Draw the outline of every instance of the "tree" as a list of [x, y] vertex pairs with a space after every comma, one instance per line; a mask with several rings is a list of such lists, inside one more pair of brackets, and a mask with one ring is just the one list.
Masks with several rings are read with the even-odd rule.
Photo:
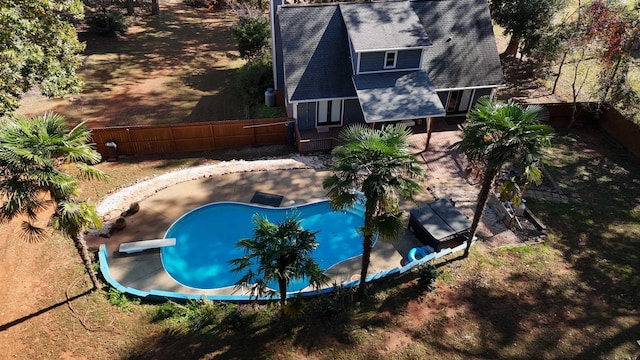
[[236, 72], [235, 77], [236, 85], [239, 93], [243, 99], [244, 103], [247, 107], [247, 118], [251, 118], [253, 108], [264, 101], [264, 90], [273, 86], [273, 75], [271, 55], [269, 53], [265, 53], [260, 56], [253, 58], [248, 61]]
[[238, 22], [233, 29], [233, 34], [238, 42], [238, 46], [241, 57], [245, 59], [252, 59], [261, 56], [269, 46], [270, 42], [270, 28], [269, 21], [260, 14], [255, 16], [249, 15], [241, 16]]
[[[93, 205], [78, 200], [78, 177], [93, 179], [103, 179], [107, 175], [88, 165], [98, 163], [101, 157], [88, 143], [91, 137], [90, 132], [81, 124], [70, 130], [66, 127], [62, 115], [46, 114], [32, 119], [19, 118], [5, 121], [0, 124], [0, 197], [2, 204], [0, 211], [0, 221], [7, 221], [23, 215], [27, 217], [22, 226], [22, 236], [29, 241], [36, 241], [44, 238], [44, 229], [34, 224], [40, 214], [50, 205], [55, 208], [49, 224], [63, 233], [73, 241], [95, 289], [101, 286], [94, 272], [86, 244], [80, 233], [89, 226], [96, 227], [100, 226], [100, 219]], [[75, 176], [69, 173], [75, 171]]]
[[535, 34], [540, 30], [550, 26], [553, 15], [558, 12], [563, 4], [562, 0], [490, 0], [490, 10], [492, 19], [499, 25], [504, 28], [505, 33], [511, 36], [510, 41], [503, 55], [506, 56], [515, 56], [520, 46], [520, 41], [525, 41], [525, 47], [532, 48], [532, 43], [527, 46], [526, 41], [535, 41], [541, 37]]
[[550, 135], [553, 131], [551, 127], [540, 123], [542, 108], [538, 105], [529, 105], [525, 107], [510, 101], [506, 104], [495, 102], [487, 97], [482, 97], [468, 115], [462, 130], [462, 139], [450, 147], [462, 151], [473, 165], [483, 169], [483, 177], [476, 208], [469, 233], [467, 243], [463, 257], [468, 257], [471, 243], [483, 213], [494, 178], [501, 168], [508, 163], [516, 164], [526, 168], [539, 163], [543, 156], [542, 148], [550, 144]]
[[381, 129], [373, 129], [360, 124], [356, 124], [343, 129], [340, 135], [341, 144], [332, 151], [334, 162], [332, 166], [333, 175], [323, 181], [324, 188], [328, 190], [328, 195], [332, 208], [339, 210], [352, 207], [357, 201], [363, 203], [365, 208], [364, 225], [360, 230], [363, 234], [363, 253], [359, 292], [362, 297], [365, 293], [367, 274], [374, 237], [376, 233], [383, 239], [397, 239], [399, 231], [405, 226], [399, 204], [399, 198], [413, 200], [414, 196], [424, 189], [418, 180], [424, 177], [425, 171], [417, 162], [414, 156], [409, 150], [409, 138], [411, 131], [401, 124], [385, 126]]
[[295, 213], [286, 217], [282, 223], [274, 224], [267, 219], [256, 214], [253, 218], [254, 225], [254, 238], [241, 239], [236, 245], [244, 249], [245, 255], [231, 261], [234, 272], [247, 271], [236, 284], [254, 283], [259, 295], [269, 294], [268, 283], [277, 281], [280, 296], [281, 314], [284, 319], [288, 283], [293, 279], [307, 278], [312, 286], [319, 287], [329, 279], [310, 255], [318, 246], [315, 236], [317, 232], [313, 232], [303, 229]]
[[586, 22], [585, 38], [595, 44], [596, 48], [601, 49], [598, 57], [601, 67], [598, 76], [598, 85], [600, 93], [600, 105], [614, 98], [635, 100], [636, 96], [629, 94], [629, 87], [625, 86], [627, 74], [631, 60], [631, 47], [640, 40], [640, 12], [637, 8], [631, 9], [617, 2], [606, 2], [602, 0], [595, 0], [585, 12]]
[[18, 106], [21, 95], [35, 85], [39, 85], [42, 93], [50, 97], [58, 97], [65, 94], [79, 92], [82, 82], [76, 71], [80, 63], [78, 54], [84, 49], [84, 45], [78, 41], [77, 35], [73, 22], [83, 19], [83, 6], [81, 0], [60, 0], [56, 1], [40, 0], [2, 0], [0, 4], [0, 80], [0, 116], [13, 112]]

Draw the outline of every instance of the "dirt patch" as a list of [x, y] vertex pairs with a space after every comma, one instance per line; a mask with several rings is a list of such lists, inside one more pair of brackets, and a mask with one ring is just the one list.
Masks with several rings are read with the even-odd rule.
[[161, 2], [161, 15], [155, 16], [143, 15], [128, 19], [132, 24], [126, 36], [116, 39], [99, 37], [87, 32], [80, 31], [79, 36], [87, 45], [82, 61], [83, 65], [80, 71], [85, 83], [81, 94], [67, 96], [62, 99], [47, 99], [35, 89], [24, 95], [17, 113], [28, 117], [52, 111], [62, 114], [71, 122], [89, 121], [89, 126], [96, 127], [119, 125], [136, 125], [207, 121], [244, 118], [245, 112], [234, 83], [234, 72], [245, 63], [240, 57], [231, 30], [237, 19], [235, 13], [229, 10], [198, 9], [187, 6], [178, 0]]

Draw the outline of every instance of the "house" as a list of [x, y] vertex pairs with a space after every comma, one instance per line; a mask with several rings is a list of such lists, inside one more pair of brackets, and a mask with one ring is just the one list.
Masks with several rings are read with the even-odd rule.
[[283, 5], [277, 0], [272, 0], [271, 7], [272, 43], [275, 89], [283, 94], [288, 112], [295, 121], [300, 152], [329, 149], [335, 145], [335, 135], [342, 126], [354, 123], [364, 123], [374, 126], [385, 123], [402, 121], [411, 125], [426, 119], [429, 125], [446, 117], [464, 115], [481, 96], [492, 95], [504, 80], [486, 0], [435, 0]]

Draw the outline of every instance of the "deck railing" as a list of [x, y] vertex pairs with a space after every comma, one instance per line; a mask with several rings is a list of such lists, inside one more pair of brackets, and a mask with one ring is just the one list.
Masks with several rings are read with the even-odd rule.
[[320, 137], [314, 138], [308, 137], [302, 138], [299, 130], [297, 126], [295, 128], [295, 135], [297, 147], [300, 154], [306, 154], [316, 152], [329, 152], [335, 147], [339, 144], [339, 140], [329, 134], [325, 137]]

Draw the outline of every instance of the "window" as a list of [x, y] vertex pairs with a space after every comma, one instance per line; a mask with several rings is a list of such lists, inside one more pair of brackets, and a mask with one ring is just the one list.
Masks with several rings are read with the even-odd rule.
[[397, 51], [388, 51], [386, 52], [385, 53], [385, 61], [384, 68], [387, 69], [394, 68], [396, 67], [397, 55]]
[[328, 101], [318, 101], [317, 120], [317, 126], [337, 125], [341, 124], [342, 106], [342, 100], [332, 100]]

